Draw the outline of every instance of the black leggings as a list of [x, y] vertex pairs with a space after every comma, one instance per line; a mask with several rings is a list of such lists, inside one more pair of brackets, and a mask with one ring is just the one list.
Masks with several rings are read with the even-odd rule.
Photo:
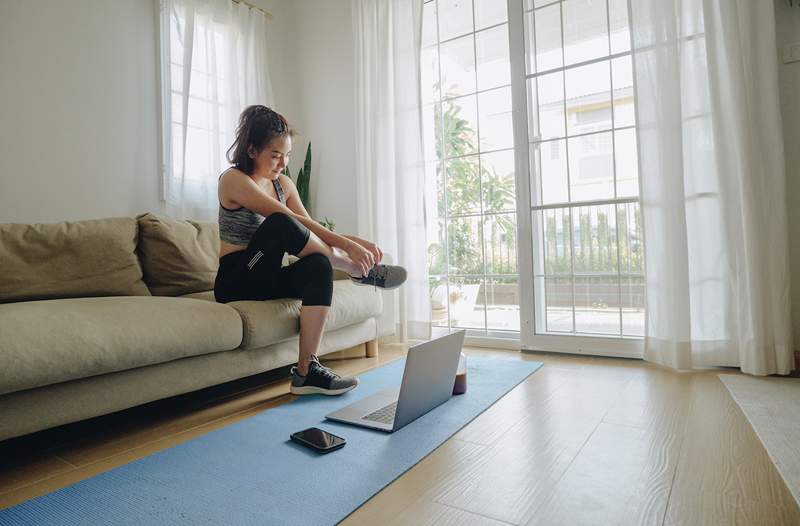
[[240, 300], [262, 300], [284, 298], [297, 298], [302, 300], [302, 306], [330, 306], [333, 287], [333, 269], [327, 256], [317, 253], [308, 255], [286, 267], [281, 267], [284, 252], [296, 255], [305, 247], [310, 235], [309, 229], [296, 220], [283, 213], [273, 213], [264, 220], [251, 239], [245, 250], [227, 254], [221, 258], [214, 288], [216, 300], [221, 303]]

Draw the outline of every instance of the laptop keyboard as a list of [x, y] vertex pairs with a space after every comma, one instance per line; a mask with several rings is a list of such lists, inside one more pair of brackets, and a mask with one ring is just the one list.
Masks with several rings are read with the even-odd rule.
[[388, 424], [392, 423], [394, 419], [397, 405], [397, 401], [394, 402], [375, 411], [363, 417], [362, 419], [367, 420]]

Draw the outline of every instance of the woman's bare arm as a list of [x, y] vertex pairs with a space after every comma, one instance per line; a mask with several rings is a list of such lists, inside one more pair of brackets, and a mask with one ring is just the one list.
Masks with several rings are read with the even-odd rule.
[[[354, 242], [327, 229], [312, 219], [304, 208], [291, 207], [287, 206], [289, 204], [296, 205], [287, 198], [287, 205], [285, 205], [278, 200], [268, 194], [261, 188], [248, 176], [240, 172], [232, 170], [224, 175], [220, 182], [222, 194], [239, 205], [266, 217], [274, 213], [282, 213], [294, 218], [311, 230], [323, 241], [331, 247], [338, 247], [348, 252], [352, 250]], [[302, 203], [297, 198], [296, 200], [302, 207]]]
[[[331, 247], [335, 247], [344, 251], [350, 259], [360, 267], [365, 275], [375, 263], [375, 257], [372, 251], [368, 250], [356, 242], [329, 230], [312, 219], [300, 201], [297, 190], [291, 182], [285, 185], [289, 192], [294, 194], [294, 198], [287, 197], [285, 205], [267, 193], [248, 176], [236, 170], [232, 170], [223, 176], [220, 182], [220, 191], [225, 197], [250, 210], [265, 217], [277, 213], [285, 214], [295, 219], [304, 225], [324, 243]], [[287, 177], [280, 181], [289, 181]]]

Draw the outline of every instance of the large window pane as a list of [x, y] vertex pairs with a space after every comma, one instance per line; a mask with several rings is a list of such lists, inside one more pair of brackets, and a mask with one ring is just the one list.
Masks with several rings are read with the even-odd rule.
[[472, 0], [438, 0], [438, 17], [439, 37], [441, 42], [473, 31], [473, 23]]
[[571, 278], [540, 278], [536, 280], [536, 284], [544, 290], [545, 297], [546, 323], [546, 332], [563, 332], [570, 333], [574, 330], [573, 321], [573, 287]]
[[520, 303], [519, 292], [519, 286], [517, 277], [509, 278], [487, 278], [485, 285], [486, 289], [486, 303], [487, 329], [516, 331], [520, 331], [520, 320], [519, 307]]
[[645, 291], [644, 288], [644, 279], [640, 277], [622, 278], [621, 291], [622, 327], [623, 335], [640, 337], [644, 336]]
[[490, 151], [514, 147], [511, 100], [511, 87], [505, 87], [481, 93], [478, 96], [480, 135], [480, 151]]
[[541, 140], [565, 136], [564, 97], [564, 87], [563, 72], [558, 72], [537, 77], [537, 85], [538, 127], [534, 140]]
[[449, 157], [461, 156], [478, 152], [478, 146], [477, 133], [478, 127], [477, 100], [475, 95], [448, 100], [442, 103], [444, 113], [440, 124], [444, 143], [444, 156]]
[[570, 212], [569, 208], [546, 209], [540, 212], [542, 219], [543, 236], [544, 272], [546, 276], [563, 275], [568, 275], [572, 273], [572, 251], [570, 217]]
[[612, 128], [611, 110], [609, 61], [602, 62], [566, 70], [565, 74], [567, 107], [567, 131], [569, 135], [583, 134]]
[[483, 278], [450, 278], [449, 297], [451, 326], [465, 328], [485, 329], [485, 307], [483, 295]]
[[574, 256], [574, 273], [579, 274], [611, 274], [616, 275], [618, 271], [617, 264], [616, 205], [601, 205], [600, 206], [580, 207], [573, 208]]
[[534, 164], [533, 168], [540, 183], [538, 200], [534, 195], [533, 204], [544, 204], [565, 203], [569, 200], [568, 186], [566, 140], [558, 139], [531, 145], [531, 160]]
[[480, 155], [481, 175], [481, 185], [483, 197], [483, 213], [516, 212], [515, 165], [514, 150], [507, 150]]
[[507, 21], [507, 2], [499, 0], [474, 0], [475, 14], [475, 19], [476, 31], [480, 30], [487, 27], [502, 23]]
[[642, 275], [644, 271], [642, 230], [641, 225], [641, 214], [639, 204], [635, 202], [633, 203], [617, 204], [617, 218], [619, 245], [620, 273], [624, 275]]
[[615, 132], [615, 151], [616, 173], [617, 197], [637, 197], [639, 194], [638, 175], [638, 160], [637, 155], [636, 132], [635, 127]]
[[570, 184], [572, 201], [596, 200], [613, 198], [614, 190], [614, 170], [612, 140], [612, 132], [605, 132], [568, 139]]
[[448, 216], [460, 215], [480, 212], [481, 206], [480, 179], [478, 157], [474, 155], [465, 157], [455, 158], [446, 161]]
[[561, 24], [561, 11], [560, 4], [554, 4], [534, 12], [534, 22], [535, 48], [537, 71], [543, 71], [563, 66], [562, 53]]
[[460, 274], [482, 275], [484, 271], [482, 248], [483, 243], [482, 236], [481, 220], [480, 216], [467, 217], [450, 219], [448, 223], [448, 252], [450, 264], [449, 275]]
[[613, 85], [614, 123], [616, 128], [634, 125], [635, 119], [632, 64], [630, 55], [612, 60], [611, 64], [613, 80]]
[[620, 335], [619, 281], [616, 276], [605, 276], [601, 277], [574, 277], [575, 295], [575, 331], [579, 333]]
[[613, 54], [630, 51], [630, 38], [628, 18], [628, 0], [609, 0], [610, 36], [611, 53]]
[[564, 33], [564, 56], [565, 64], [568, 65], [590, 60], [608, 55], [608, 30], [606, 8], [606, 0], [568, 0], [563, 3]]
[[477, 71], [477, 90], [485, 90], [510, 84], [510, 63], [508, 41], [508, 24], [476, 33]]
[[516, 214], [498, 214], [485, 216], [483, 237], [485, 242], [486, 274], [514, 274], [518, 273], [516, 258]]
[[447, 98], [473, 93], [476, 89], [474, 35], [471, 34], [440, 45], [440, 58], [442, 82], [442, 97]]
[[438, 34], [437, 30], [436, 9], [436, 0], [424, 4], [423, 9], [422, 39], [421, 43], [423, 47], [437, 44], [437, 38]]

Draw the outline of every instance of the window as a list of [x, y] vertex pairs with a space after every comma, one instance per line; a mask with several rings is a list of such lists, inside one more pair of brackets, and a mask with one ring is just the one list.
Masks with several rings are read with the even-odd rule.
[[[627, 0], [526, 0], [524, 23], [529, 126], [531, 194], [534, 232], [534, 285], [537, 333], [642, 336], [644, 319], [644, 279], [632, 67]], [[564, 156], [543, 162], [539, 151], [556, 142]], [[563, 253], [553, 249], [566, 238]]]
[[[643, 335], [644, 311], [643, 245], [639, 201], [635, 111], [627, 0], [512, 0], [507, 4], [523, 11], [523, 38], [510, 42], [506, 1], [482, 0], [430, 0], [424, 3], [422, 73], [427, 171], [438, 200], [429, 214], [429, 264], [433, 325], [469, 328], [471, 335], [520, 337], [520, 294], [534, 297], [534, 317], [530, 324], [535, 334], [635, 337]], [[512, 118], [515, 111], [527, 115], [529, 171], [516, 174]], [[526, 107], [512, 107], [510, 57], [517, 52], [524, 56]], [[531, 214], [532, 253], [521, 252], [517, 262], [518, 213]], [[518, 211], [515, 178], [527, 178], [531, 209]], [[533, 290], [520, 290], [520, 271], [532, 268]]]
[[215, 217], [217, 210], [217, 177], [228, 165], [225, 154], [233, 141], [239, 113], [249, 104], [264, 103], [270, 99], [269, 82], [266, 68], [265, 17], [263, 12], [240, 3], [228, 2], [187, 2], [183, 0], [163, 0], [160, 4], [162, 109], [163, 189], [168, 212], [178, 216], [208, 219]]
[[510, 69], [506, 5], [504, 1], [482, 0], [432, 0], [424, 4], [423, 43], [423, 99], [425, 104], [426, 146], [429, 180], [435, 181], [436, 205], [429, 215], [436, 221], [429, 221], [429, 266], [433, 324], [442, 327], [462, 327], [509, 334], [519, 332], [516, 210]]
[[[203, 187], [211, 181], [216, 185], [217, 168], [223, 164], [232, 133], [232, 124], [224, 109], [225, 102], [230, 99], [227, 89], [226, 79], [228, 75], [226, 58], [229, 54], [228, 43], [223, 25], [210, 17], [204, 17], [197, 14], [192, 15], [193, 31], [187, 36], [187, 7], [174, 4], [163, 23], [168, 25], [169, 48], [165, 66], [163, 70], [167, 82], [169, 108], [164, 114], [169, 116], [170, 160], [169, 174], [182, 174], [184, 185]], [[187, 48], [191, 54], [190, 71], [185, 71]]]

